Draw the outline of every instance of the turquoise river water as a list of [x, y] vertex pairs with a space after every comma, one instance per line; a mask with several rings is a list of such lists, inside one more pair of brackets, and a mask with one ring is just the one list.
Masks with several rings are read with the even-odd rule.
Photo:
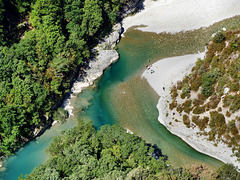
[[[0, 173], [0, 179], [9, 180], [17, 179], [22, 174], [26, 174], [30, 173], [32, 169], [45, 161], [48, 157], [45, 151], [47, 147], [51, 142], [53, 136], [57, 136], [62, 130], [71, 128], [76, 125], [77, 119], [81, 118], [86, 121], [92, 121], [94, 125], [98, 128], [105, 124], [118, 124], [140, 136], [148, 142], [155, 144], [161, 149], [163, 154], [167, 155], [170, 162], [177, 166], [190, 166], [199, 163], [204, 164], [212, 168], [216, 168], [222, 165], [223, 163], [213, 158], [198, 152], [189, 146], [179, 138], [172, 134], [162, 125], [158, 121], [158, 112], [156, 107], [159, 97], [151, 88], [145, 80], [140, 77], [144, 69], [148, 59], [151, 59], [151, 63], [162, 58], [196, 52], [204, 49], [204, 44], [214, 30], [205, 28], [204, 30], [175, 34], [176, 35], [164, 34], [145, 33], [132, 29], [127, 32], [118, 45], [118, 51], [120, 55], [119, 61], [106, 70], [102, 78], [95, 83], [95, 85], [86, 89], [73, 100], [75, 119], [70, 119], [64, 124], [55, 126], [45, 132], [42, 136], [37, 139], [32, 141], [25, 146], [13, 156], [7, 159], [4, 163], [4, 167]], [[215, 24], [215, 29], [218, 27]], [[204, 37], [202, 34], [204, 31]]]

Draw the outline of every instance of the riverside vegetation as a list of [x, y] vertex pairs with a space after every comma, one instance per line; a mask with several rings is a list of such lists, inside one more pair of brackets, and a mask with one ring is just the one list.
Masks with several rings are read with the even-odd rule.
[[[54, 117], [59, 118], [56, 111], [62, 103], [64, 96], [69, 92], [70, 86], [74, 76], [82, 66], [86, 66], [90, 58], [95, 55], [90, 51], [97, 43], [100, 39], [110, 32], [113, 24], [116, 23], [121, 14], [121, 10], [126, 6], [131, 4], [131, 0], [105, 0], [101, 1], [93, 0], [86, 0], [82, 1], [76, 0], [11, 0], [13, 1], [0, 0], [0, 61], [1, 61], [0, 74], [0, 156], [10, 155], [20, 146], [25, 142], [37, 135], [36, 129], [40, 129], [44, 126], [51, 123]], [[65, 114], [60, 109], [60, 113], [64, 118]]]
[[[19, 179], [34, 179], [38, 180], [45, 179], [107, 179], [111, 180], [114, 179], [181, 179], [197, 179], [209, 173], [206, 168], [200, 165], [190, 169], [176, 168], [166, 164], [169, 164], [165, 157], [157, 147], [147, 143], [139, 137], [129, 133], [125, 130], [117, 125], [110, 126], [108, 125], [102, 126], [100, 130], [96, 131], [91, 122], [89, 123], [85, 123], [80, 121], [79, 125], [68, 131], [64, 132], [59, 136], [55, 138], [48, 149], [51, 158], [46, 162], [33, 170], [31, 174], [19, 177]], [[240, 178], [240, 174], [235, 169], [232, 165], [225, 165], [218, 170], [218, 173], [209, 175], [206, 177], [213, 179], [224, 179], [227, 177], [234, 179]]]
[[239, 54], [240, 46], [240, 29], [236, 30], [228, 31], [221, 31], [217, 32], [208, 44], [208, 50], [204, 60], [199, 59], [194, 66], [190, 75], [185, 77], [184, 79], [172, 87], [171, 91], [172, 101], [169, 105], [171, 110], [176, 110], [177, 113], [182, 114], [183, 122], [188, 128], [192, 127], [196, 125], [200, 130], [202, 135], [208, 136], [208, 139], [217, 143], [221, 141], [227, 144], [239, 159], [240, 157], [240, 92], [240, 52]]
[[122, 128], [117, 125], [110, 126], [108, 125], [102, 126], [100, 130], [96, 131], [91, 122], [89, 123], [85, 123], [80, 121], [78, 125], [72, 129], [62, 133], [62, 134], [54, 139], [48, 149], [51, 158], [46, 162], [33, 170], [30, 174], [25, 176], [21, 175], [18, 179], [34, 179], [38, 180], [51, 179], [103, 179], [111, 180], [116, 179], [167, 179], [177, 179], [181, 180], [186, 179], [199, 179], [203, 177], [203, 179], [224, 179], [228, 178], [233, 179], [240, 179], [240, 173], [238, 173], [234, 166], [227, 164], [223, 166], [215, 173], [210, 173], [207, 168], [201, 165], [197, 165], [188, 169], [174, 167], [170, 165], [166, 158], [157, 147], [147, 143], [139, 137], [133, 134], [128, 133]]

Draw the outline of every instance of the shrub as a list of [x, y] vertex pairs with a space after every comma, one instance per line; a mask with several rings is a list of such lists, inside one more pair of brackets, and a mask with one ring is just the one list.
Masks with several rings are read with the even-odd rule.
[[225, 33], [224, 33], [221, 31], [220, 31], [216, 33], [213, 39], [213, 42], [216, 43], [220, 43], [224, 41], [226, 37], [225, 38]]
[[202, 93], [205, 97], [209, 97], [212, 94], [213, 90], [212, 85], [216, 82], [216, 78], [217, 80], [220, 76], [221, 78], [221, 71], [217, 68], [213, 69], [212, 71], [208, 72], [205, 74], [204, 75], [202, 78]]
[[188, 113], [189, 115], [189, 113], [192, 109], [191, 110], [192, 100], [187, 100], [182, 104], [184, 112]]
[[201, 114], [205, 112], [205, 106], [201, 106], [200, 108], [200, 106], [196, 106], [193, 110], [193, 113], [196, 114]]
[[[201, 95], [200, 96], [198, 96], [198, 99], [195, 99], [193, 100], [193, 104], [194, 106], [198, 106], [204, 104], [204, 100], [201, 98]], [[198, 94], [199, 95], [199, 94]]]
[[186, 94], [183, 93], [182, 92], [180, 96], [182, 100], [183, 99], [186, 97]]
[[205, 117], [201, 120], [201, 124], [199, 126], [200, 130], [202, 130], [206, 128], [208, 124], [209, 120], [209, 117]]
[[187, 83], [183, 85], [182, 92], [183, 93], [185, 94], [190, 93], [191, 90], [189, 84], [187, 84]]
[[233, 96], [231, 95], [226, 95], [223, 100], [223, 107], [229, 107], [231, 104], [233, 100]]
[[232, 180], [236, 180], [240, 179], [240, 174], [237, 170], [235, 166], [234, 168], [234, 165], [230, 164], [225, 164], [218, 170], [218, 174], [217, 179], [221, 180], [225, 180], [227, 179]]
[[171, 89], [171, 96], [174, 101], [178, 95], [176, 86], [174, 84]]
[[218, 111], [213, 111], [209, 113], [211, 114], [210, 115], [211, 119], [210, 124], [209, 124], [212, 129], [213, 126], [213, 128], [217, 127], [217, 128], [222, 126], [225, 125], [225, 118], [223, 114], [216, 112]]
[[221, 99], [221, 97], [216, 95], [214, 95], [210, 97], [210, 102], [205, 105], [210, 109], [215, 109], [219, 103]]
[[231, 121], [228, 126], [229, 126], [231, 132], [233, 136], [237, 136], [239, 133], [239, 132], [236, 126], [235, 121]]
[[226, 116], [229, 117], [231, 116], [231, 113], [228, 111], [226, 111]]
[[182, 81], [177, 81], [177, 90], [181, 90], [183, 86], [183, 85]]
[[220, 136], [221, 138], [221, 134], [222, 136], [225, 132], [227, 127], [225, 122], [225, 118], [223, 114], [216, 112], [218, 111], [213, 111], [211, 112], [210, 113], [210, 117], [211, 119], [209, 125], [213, 131], [217, 133], [219, 138]]
[[169, 104], [169, 109], [172, 110], [177, 106], [177, 102], [173, 100], [172, 103]]
[[235, 95], [233, 98], [232, 105], [231, 103], [230, 109], [233, 113], [239, 110], [240, 108], [240, 95]]
[[178, 105], [176, 110], [177, 110], [178, 113], [182, 113], [183, 109], [182, 105]]
[[194, 69], [193, 67], [192, 72], [193, 70], [198, 71], [203, 63], [203, 60], [199, 58], [198, 59], [195, 64]]
[[197, 126], [199, 123], [199, 116], [192, 116], [192, 122], [194, 122]]
[[189, 129], [190, 127], [190, 121], [189, 117], [185, 114], [183, 116], [183, 122]]
[[199, 76], [196, 76], [190, 80], [191, 86], [191, 90], [196, 91], [194, 92], [198, 91], [199, 88], [202, 84], [202, 76], [198, 75]]

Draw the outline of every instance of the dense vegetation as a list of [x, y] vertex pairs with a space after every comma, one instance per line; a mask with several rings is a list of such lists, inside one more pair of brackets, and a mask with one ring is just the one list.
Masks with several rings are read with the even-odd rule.
[[80, 122], [80, 124], [69, 131], [63, 132], [60, 136], [56, 137], [49, 147], [50, 159], [46, 162], [33, 170], [29, 175], [23, 176], [23, 175], [18, 179], [30, 179], [39, 180], [52, 179], [56, 180], [63, 179], [100, 179], [104, 180], [125, 179], [131, 180], [136, 179], [165, 179], [163, 180], [174, 179], [182, 180], [191, 179], [229, 179], [240, 179], [240, 174], [233, 165], [227, 164], [223, 166], [216, 173], [212, 173], [206, 169], [208, 168], [201, 165], [196, 165], [189, 169], [176, 168], [166, 164], [169, 163], [158, 148], [147, 143], [139, 137], [128, 133], [122, 128], [116, 125], [111, 126], [107, 125], [96, 131], [92, 124]]
[[[210, 140], [218, 142], [218, 141], [222, 141], [232, 148], [236, 155], [240, 157], [240, 93], [240, 30], [226, 32], [222, 31], [217, 32], [208, 45], [208, 50], [204, 60], [199, 59], [193, 69], [191, 74], [180, 81], [172, 89], [172, 101], [169, 106], [171, 110], [175, 109], [177, 113], [182, 114], [184, 124], [188, 127], [194, 124], [198, 126], [201, 131], [203, 131], [203, 134], [208, 136]], [[210, 128], [210, 130], [205, 131], [206, 126]]]
[[81, 121], [81, 124], [71, 130], [66, 132], [54, 139], [48, 150], [51, 156], [51, 158], [45, 163], [37, 168], [35, 168], [31, 174], [27, 175], [26, 179], [103, 179], [107, 179], [111, 180], [116, 179], [191, 179], [196, 179], [200, 176], [198, 174], [194, 175], [190, 173], [182, 168], [174, 168], [167, 165], [162, 155], [160, 150], [154, 147], [135, 135], [127, 133], [124, 129], [116, 125], [112, 126], [104, 126], [97, 132], [91, 124], [91, 123], [86, 124]]
[[91, 56], [91, 49], [98, 41], [102, 37], [111, 30], [112, 25], [116, 22], [121, 10], [131, 0], [20, 0], [0, 0], [0, 63], [1, 61], [0, 71], [0, 156], [12, 154], [21, 144], [34, 136], [34, 129], [42, 126], [51, 121], [54, 111], [58, 108], [62, 101], [64, 96], [69, 90], [70, 84], [74, 75], [78, 68], [86, 63]]

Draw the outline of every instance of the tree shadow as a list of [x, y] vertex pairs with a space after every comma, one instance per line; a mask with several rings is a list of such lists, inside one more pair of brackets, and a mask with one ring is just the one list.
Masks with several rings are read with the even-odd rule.
[[161, 150], [161, 148], [160, 150], [156, 144], [152, 145], [153, 144], [146, 144], [150, 147], [153, 147], [154, 149], [154, 151], [151, 156], [155, 158], [156, 160], [160, 160], [158, 159], [163, 158], [163, 161], [167, 161], [168, 160], [168, 156], [163, 154]]

